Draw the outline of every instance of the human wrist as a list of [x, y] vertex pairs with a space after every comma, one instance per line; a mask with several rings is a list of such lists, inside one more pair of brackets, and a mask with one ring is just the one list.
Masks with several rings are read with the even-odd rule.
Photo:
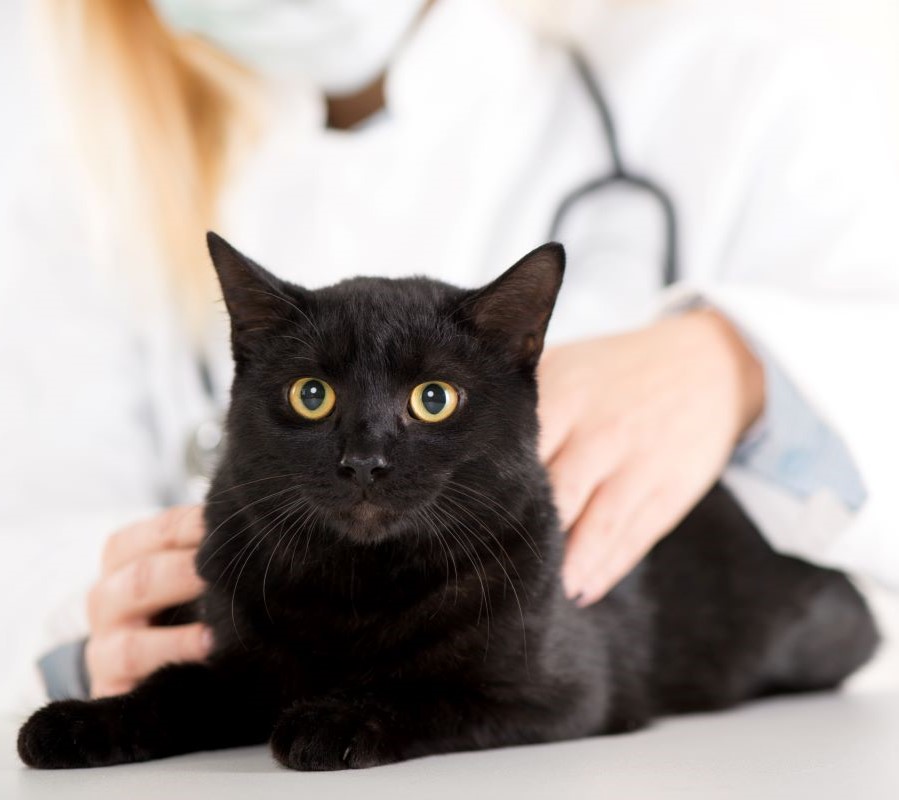
[[711, 336], [716, 346], [716, 350], [725, 358], [729, 367], [728, 373], [734, 381], [736, 391], [738, 438], [751, 428], [762, 415], [765, 405], [765, 378], [763, 364], [746, 342], [743, 336], [728, 318], [714, 309], [704, 308], [689, 313], [696, 323]]
[[725, 316], [714, 309], [705, 307], [685, 312], [677, 319], [692, 341], [694, 348], [698, 345], [705, 354], [715, 380], [726, 381], [732, 388], [735, 431], [735, 443], [760, 418], [765, 407], [765, 372], [762, 363], [749, 346], [737, 328]]

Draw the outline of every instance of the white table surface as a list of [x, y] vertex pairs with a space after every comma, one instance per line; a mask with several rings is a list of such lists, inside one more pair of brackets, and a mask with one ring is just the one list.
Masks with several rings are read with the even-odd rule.
[[275, 765], [267, 749], [260, 747], [179, 757], [153, 763], [94, 770], [38, 772], [23, 768], [14, 753], [15, 719], [0, 720], [0, 798], [71, 798], [144, 800], [214, 797], [218, 800], [253, 798], [325, 798], [329, 800], [421, 800], [503, 798], [554, 800], [616, 797], [637, 800], [648, 798], [746, 799], [793, 798], [872, 800], [899, 798], [899, 691], [890, 690], [772, 699], [723, 713], [666, 719], [640, 733], [557, 744], [434, 757], [369, 770], [328, 773], [295, 773]]

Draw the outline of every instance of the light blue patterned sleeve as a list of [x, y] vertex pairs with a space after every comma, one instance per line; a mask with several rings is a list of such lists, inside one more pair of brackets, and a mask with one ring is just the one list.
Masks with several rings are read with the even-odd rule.
[[86, 639], [61, 644], [41, 657], [38, 663], [38, 667], [50, 700], [79, 699], [87, 699], [90, 694], [90, 685], [85, 662], [85, 653]]
[[763, 416], [744, 437], [732, 455], [731, 463], [740, 465], [799, 497], [805, 498], [825, 488], [830, 490], [852, 511], [858, 510], [865, 502], [867, 493], [852, 456], [840, 436], [821, 419], [770, 355], [762, 348], [753, 345], [754, 351], [763, 364], [766, 383], [766, 404]]

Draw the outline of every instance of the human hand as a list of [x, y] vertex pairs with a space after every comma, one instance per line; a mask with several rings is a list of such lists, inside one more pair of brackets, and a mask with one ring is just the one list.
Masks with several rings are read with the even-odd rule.
[[668, 318], [634, 332], [576, 342], [546, 351], [539, 368], [541, 438], [540, 453], [549, 470], [563, 530], [569, 531], [562, 577], [567, 595], [583, 606], [597, 601], [640, 561], [658, 540], [672, 530], [697, 503], [722, 472], [738, 439], [760, 414], [764, 405], [764, 370], [730, 323], [714, 310], [699, 310]]
[[194, 560], [204, 529], [202, 507], [174, 507], [154, 517], [126, 527], [110, 536], [104, 550], [100, 577], [88, 594], [88, 614], [90, 630], [85, 656], [93, 698], [124, 693], [157, 669], [167, 663], [202, 660], [210, 650], [211, 638], [207, 629], [199, 623], [176, 626], [153, 626], [152, 617], [163, 609], [198, 598], [204, 585], [196, 573]]

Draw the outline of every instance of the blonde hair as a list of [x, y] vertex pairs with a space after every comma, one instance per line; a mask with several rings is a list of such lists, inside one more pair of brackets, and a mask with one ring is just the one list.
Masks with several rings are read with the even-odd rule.
[[258, 131], [257, 83], [248, 72], [196, 38], [176, 38], [158, 19], [148, 0], [40, 0], [39, 21], [62, 92], [68, 100], [92, 178], [97, 180], [102, 193], [101, 204], [112, 225], [124, 225], [129, 238], [152, 250], [154, 258], [167, 266], [172, 292], [191, 328], [201, 324], [214, 293], [213, 275], [205, 249], [204, 231], [215, 226], [220, 193], [235, 155]]

